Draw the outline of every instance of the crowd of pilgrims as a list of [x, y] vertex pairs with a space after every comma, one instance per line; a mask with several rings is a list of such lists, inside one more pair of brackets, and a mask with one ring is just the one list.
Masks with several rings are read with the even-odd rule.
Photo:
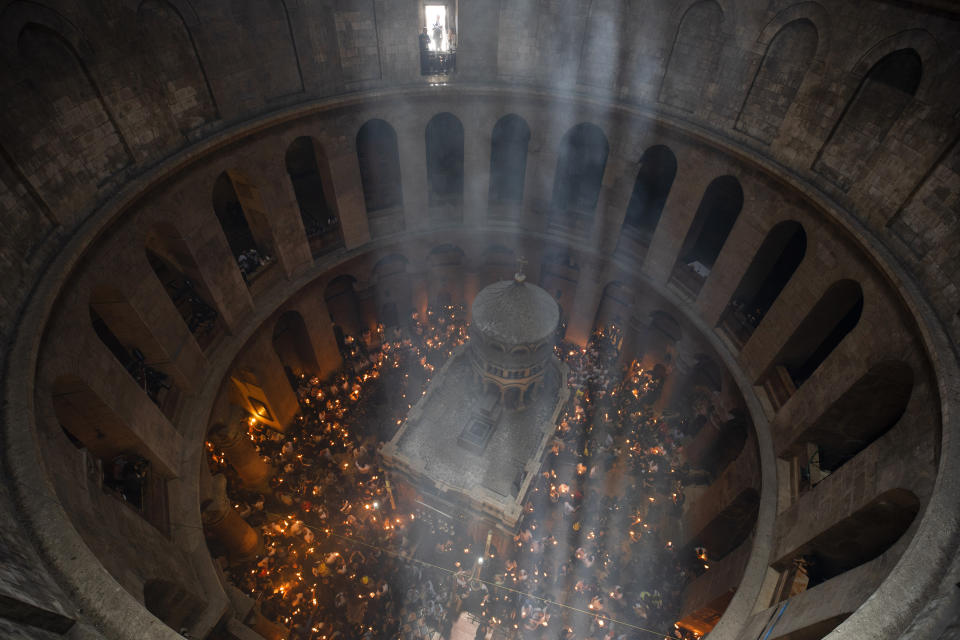
[[338, 335], [345, 366], [330, 380], [293, 375], [302, 410], [284, 434], [251, 421], [249, 433], [261, 455], [276, 467], [270, 496], [245, 490], [222, 455], [208, 442], [212, 471], [227, 475], [229, 496], [247, 522], [262, 533], [265, 551], [254, 559], [230, 565], [227, 572], [234, 585], [258, 601], [262, 614], [289, 629], [289, 639], [448, 638], [455, 621], [466, 611], [477, 625], [476, 638], [609, 640], [653, 637], [694, 638], [675, 624], [682, 586], [705, 570], [705, 550], [681, 554], [671, 539], [681, 513], [685, 483], [694, 478], [679, 457], [683, 423], [666, 423], [652, 410], [664, 380], [634, 363], [618, 366], [620, 337], [616, 327], [594, 333], [586, 348], [560, 341], [556, 354], [568, 365], [570, 395], [537, 477], [533, 480], [518, 532], [504, 554], [469, 539], [465, 525], [422, 503], [402, 500], [379, 464], [378, 448], [393, 436], [412, 405], [424, 392], [431, 376], [466, 338], [463, 307], [451, 306], [413, 318], [409, 326], [356, 337]]

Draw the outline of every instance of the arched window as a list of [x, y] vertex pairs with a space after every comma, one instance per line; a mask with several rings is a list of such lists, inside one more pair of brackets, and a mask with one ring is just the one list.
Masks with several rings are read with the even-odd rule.
[[769, 44], [755, 76], [736, 124], [737, 129], [768, 144], [773, 141], [815, 55], [818, 43], [818, 33], [813, 23], [806, 19], [799, 19], [790, 22], [780, 29]]
[[190, 331], [201, 348], [205, 349], [211, 345], [215, 336], [223, 330], [222, 321], [218, 313], [211, 303], [212, 298], [191, 251], [177, 229], [168, 223], [162, 223], [155, 226], [147, 236], [145, 250], [148, 262]]
[[[270, 247], [266, 243], [257, 241], [266, 239], [265, 220], [260, 217], [247, 218], [255, 212], [260, 213], [259, 202], [253, 186], [232, 172], [224, 172], [218, 177], [213, 190], [213, 207], [232, 253], [245, 282], [249, 284], [250, 280], [263, 267], [271, 263]], [[262, 232], [256, 236], [253, 227], [255, 222]]]
[[814, 165], [815, 170], [845, 191], [861, 176], [872, 154], [882, 143], [887, 134], [912, 100], [919, 86], [922, 76], [922, 60], [914, 49], [900, 49], [889, 54], [875, 64], [869, 71], [838, 121]]
[[682, 246], [670, 280], [695, 298], [699, 292], [713, 267], [735, 223], [743, 205], [743, 192], [738, 180], [732, 176], [722, 176], [715, 179], [708, 185]]
[[658, 223], [677, 171], [677, 161], [671, 150], [662, 144], [647, 148], [640, 160], [639, 167], [623, 224], [623, 231], [631, 235], [644, 246], [649, 245]]
[[316, 257], [343, 246], [343, 237], [333, 190], [329, 164], [322, 150], [312, 137], [302, 136], [293, 141], [287, 150], [285, 161], [300, 211], [300, 215], [311, 250], [312, 255]]
[[722, 50], [722, 35], [720, 27], [723, 20], [723, 11], [714, 0], [704, 0], [693, 5], [686, 12], [677, 31], [659, 96], [659, 101], [693, 112], [702, 99], [704, 88], [714, 80]]
[[562, 139], [554, 181], [552, 199], [552, 213], [561, 219], [562, 223], [571, 226], [589, 226], [599, 199], [609, 148], [607, 139], [601, 128], [589, 123], [581, 123], [570, 129]]
[[139, 6], [138, 13], [141, 45], [150, 59], [153, 71], [153, 78], [181, 132], [186, 133], [217, 118], [217, 109], [200, 59], [192, 36], [182, 16], [170, 3], [163, 0], [146, 0]]
[[[366, 208], [371, 227], [371, 234], [375, 237], [394, 231], [403, 229], [403, 219], [402, 212], [396, 210], [403, 206], [400, 164], [396, 131], [386, 122], [376, 118], [365, 123], [357, 133], [356, 142], [357, 154]], [[392, 225], [389, 219], [395, 219]]]
[[852, 280], [840, 280], [829, 288], [804, 319], [778, 354], [771, 369], [761, 383], [766, 389], [775, 407], [779, 408], [817, 369], [841, 342], [856, 326], [862, 313], [864, 301], [861, 286]]
[[770, 231], [754, 257], [733, 295], [730, 302], [721, 319], [720, 324], [732, 339], [741, 347], [747, 341], [787, 284], [804, 257], [806, 248], [806, 235], [801, 225], [794, 221], [786, 221], [778, 224]]
[[489, 200], [491, 205], [508, 204], [508, 203], [519, 204], [523, 199], [528, 148], [531, 135], [529, 127], [524, 119], [514, 114], [510, 114], [499, 119], [492, 132], [491, 145]]
[[307, 375], [320, 371], [310, 336], [303, 317], [297, 310], [290, 310], [282, 314], [275, 323], [272, 338], [272, 346], [289, 378], [295, 392], [297, 388], [296, 377]]
[[458, 206], [463, 203], [464, 169], [464, 132], [463, 125], [457, 117], [447, 112], [435, 115], [428, 123], [425, 131], [427, 175], [429, 190], [429, 206], [441, 206], [445, 205]]

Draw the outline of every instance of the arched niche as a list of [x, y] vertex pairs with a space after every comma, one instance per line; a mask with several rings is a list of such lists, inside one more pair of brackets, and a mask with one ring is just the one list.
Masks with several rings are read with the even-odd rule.
[[140, 4], [137, 12], [140, 44], [144, 53], [149, 59], [153, 75], [152, 79], [181, 132], [185, 134], [218, 118], [218, 110], [201, 60], [192, 35], [182, 15], [172, 4], [163, 0], [146, 0]]
[[677, 172], [677, 161], [673, 152], [666, 145], [656, 145], [647, 149], [641, 157], [631, 196], [622, 227], [622, 233], [643, 247], [648, 247], [652, 239]]
[[609, 149], [609, 144], [603, 131], [596, 125], [589, 123], [581, 123], [571, 128], [564, 136], [560, 145], [552, 192], [551, 211], [552, 220], [564, 225], [581, 229], [589, 229], [599, 200]]
[[[430, 206], [459, 207], [463, 201], [464, 173], [464, 129], [459, 119], [451, 113], [445, 112], [436, 115], [428, 122], [425, 131], [427, 179], [428, 179], [428, 201]], [[454, 217], [459, 221], [462, 217], [460, 210]]]
[[843, 279], [831, 285], [807, 315], [778, 353], [768, 372], [758, 383], [763, 385], [774, 407], [779, 408], [817, 369], [850, 332], [856, 327], [862, 313], [864, 303], [862, 290], [859, 284], [853, 280]]
[[390, 124], [380, 119], [373, 119], [366, 122], [358, 131], [356, 138], [356, 147], [365, 204], [372, 235], [376, 237], [404, 228], [403, 211], [403, 198], [398, 144], [396, 132]]
[[742, 347], [753, 333], [781, 293], [804, 258], [807, 244], [805, 232], [801, 224], [795, 221], [784, 221], [776, 225], [767, 235], [743, 276], [720, 320], [719, 324], [736, 344]]
[[735, 128], [768, 144], [774, 140], [791, 105], [816, 54], [819, 40], [817, 29], [809, 19], [801, 18], [788, 23], [779, 30], [769, 44], [754, 77], [737, 121]]
[[716, 178], [707, 187], [687, 233], [671, 275], [671, 282], [688, 295], [696, 297], [710, 273], [741, 211], [744, 200], [743, 190], [737, 178], [728, 175]]
[[524, 119], [515, 114], [508, 114], [497, 121], [491, 134], [489, 202], [492, 207], [491, 214], [498, 210], [496, 205], [519, 205], [523, 202], [528, 149], [531, 136], [530, 128]]
[[718, 3], [713, 0], [705, 0], [694, 4], [684, 13], [675, 36], [659, 94], [659, 101], [692, 112], [701, 101], [703, 88], [713, 83], [721, 56], [723, 43], [722, 23], [724, 18], [723, 11]]
[[302, 136], [295, 139], [289, 146], [285, 155], [285, 165], [292, 184], [304, 229], [312, 254], [315, 258], [341, 247], [344, 243], [329, 163], [323, 150], [314, 138], [307, 136]]
[[913, 48], [905, 48], [890, 53], [874, 64], [861, 82], [821, 150], [814, 164], [814, 170], [846, 192], [861, 177], [867, 167], [873, 152], [882, 145], [886, 136], [911, 102], [915, 96], [923, 75], [923, 65], [920, 55]]

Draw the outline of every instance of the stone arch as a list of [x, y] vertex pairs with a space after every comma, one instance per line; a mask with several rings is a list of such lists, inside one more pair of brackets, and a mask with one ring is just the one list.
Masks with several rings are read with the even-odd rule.
[[245, 282], [249, 284], [251, 278], [270, 262], [269, 258], [272, 250], [272, 241], [263, 208], [256, 187], [238, 172], [229, 169], [219, 175], [212, 189], [212, 204], [223, 233]]
[[903, 48], [889, 53], [873, 64], [861, 80], [857, 89], [847, 104], [814, 162], [813, 169], [845, 192], [866, 172], [872, 153], [881, 147], [887, 135], [914, 99], [924, 75], [922, 58], [914, 48]]
[[609, 151], [609, 143], [603, 130], [591, 123], [581, 123], [568, 130], [561, 141], [554, 179], [551, 204], [551, 214], [557, 216], [567, 225], [579, 227], [581, 222], [592, 221], [599, 199]]
[[[6, 72], [19, 79], [21, 86], [17, 101], [11, 101], [0, 127], [5, 148], [19, 171], [41, 197], [57, 197], [66, 201], [65, 211], [57, 216], [60, 221], [74, 216], [76, 210], [84, 208], [81, 202], [90, 200], [133, 163], [133, 155], [115, 119], [89, 69], [90, 55], [82, 53], [84, 42], [75, 30], [64, 35], [46, 24], [73, 26], [55, 14], [40, 11], [38, 16], [46, 22], [26, 22], [15, 36], [15, 53]], [[31, 17], [34, 12], [15, 12], [11, 19]]]
[[757, 44], [766, 50], [774, 39], [786, 25], [798, 20], [805, 20], [810, 22], [814, 27], [817, 33], [817, 45], [813, 60], [819, 63], [825, 62], [832, 40], [831, 20], [828, 11], [822, 4], [812, 1], [807, 1], [790, 5], [778, 12], [763, 28], [757, 39]]
[[308, 136], [297, 137], [288, 147], [285, 156], [285, 166], [292, 185], [311, 253], [315, 258], [343, 246], [344, 242], [329, 160], [320, 144], [315, 138]]
[[19, 57], [19, 40], [23, 29], [32, 24], [45, 28], [57, 34], [68, 43], [76, 54], [85, 64], [90, 62], [94, 55], [94, 49], [91, 43], [74, 24], [60, 13], [39, 3], [22, 0], [16, 0], [0, 11], [0, 35], [2, 39], [4, 52], [12, 61]]
[[774, 363], [757, 384], [763, 384], [775, 406], [779, 408], [816, 370], [842, 341], [858, 324], [864, 305], [863, 292], [858, 282], [844, 278], [829, 287], [795, 330], [774, 359]]
[[529, 126], [523, 118], [515, 114], [509, 114], [500, 118], [494, 126], [491, 137], [490, 174], [490, 181], [488, 197], [490, 204], [518, 204], [523, 202], [528, 149], [531, 133]]
[[224, 331], [222, 318], [212, 303], [213, 298], [192, 252], [177, 228], [172, 223], [162, 222], [153, 226], [145, 238], [144, 249], [148, 263], [200, 347], [204, 350], [211, 345], [215, 337]]
[[814, 443], [819, 449], [819, 466], [829, 471], [834, 471], [893, 428], [904, 414], [911, 398], [914, 385], [914, 370], [903, 361], [887, 360], [875, 364], [830, 405], [820, 418], [798, 437], [797, 441]]
[[403, 230], [403, 217], [402, 213], [403, 197], [397, 135], [392, 126], [384, 120], [372, 119], [363, 124], [356, 135], [356, 149], [366, 210], [373, 238], [393, 231], [391, 226], [384, 224], [391, 215], [399, 217], [399, 230]]
[[744, 202], [744, 194], [738, 179], [729, 175], [715, 178], [707, 187], [678, 255], [671, 278], [672, 283], [680, 285], [682, 289], [696, 297], [705, 282], [738, 218]]
[[807, 244], [805, 231], [799, 222], [790, 220], [778, 223], [768, 233], [743, 276], [718, 324], [742, 348], [786, 286], [804, 258]]
[[713, 79], [721, 56], [723, 39], [722, 24], [724, 17], [723, 8], [714, 0], [703, 0], [690, 5], [680, 21], [671, 49], [659, 94], [660, 101], [690, 112], [694, 111], [700, 99], [701, 92]]
[[754, 76], [735, 125], [736, 129], [768, 144], [773, 141], [804, 79], [805, 75], [817, 52], [819, 37], [816, 27], [809, 19], [801, 18], [789, 22], [780, 29], [769, 43]]
[[897, 33], [881, 40], [871, 47], [853, 66], [850, 71], [853, 76], [859, 80], [863, 80], [878, 63], [892, 53], [905, 49], [909, 49], [915, 52], [921, 59], [923, 73], [918, 83], [915, 94], [919, 99], [924, 99], [933, 81], [939, 74], [942, 64], [943, 57], [941, 52], [943, 48], [936, 38], [927, 31], [922, 29], [908, 29]]
[[357, 281], [352, 275], [346, 274], [335, 277], [329, 282], [324, 290], [324, 298], [334, 329], [338, 344], [343, 349], [343, 341], [346, 334], [358, 339], [363, 332], [363, 326], [360, 301], [355, 288]]
[[[456, 116], [448, 112], [443, 112], [432, 117], [425, 128], [426, 160], [429, 202], [429, 206], [450, 206], [459, 207], [463, 202], [464, 176], [464, 127]], [[462, 219], [462, 213], [458, 213], [457, 220]]]
[[243, 24], [252, 26], [254, 31], [244, 34], [249, 38], [248, 43], [251, 66], [260, 70], [259, 77], [265, 99], [278, 98], [302, 92], [305, 88], [299, 55], [287, 4], [284, 0], [261, 0], [263, 1], [239, 6], [246, 14], [238, 18]]
[[272, 336], [272, 346], [292, 383], [295, 377], [312, 374], [320, 371], [320, 367], [317, 361], [312, 342], [303, 316], [297, 310], [288, 310], [279, 316], [274, 325]]
[[658, 223], [677, 172], [677, 160], [671, 149], [665, 145], [655, 145], [646, 149], [640, 159], [638, 170], [621, 231], [631, 235], [644, 247], [649, 246]]
[[192, 33], [181, 9], [166, 0], [143, 0], [137, 10], [140, 31], [140, 44], [145, 54], [151, 58], [154, 74], [152, 78], [175, 120], [180, 131], [184, 134], [219, 117], [218, 108]]

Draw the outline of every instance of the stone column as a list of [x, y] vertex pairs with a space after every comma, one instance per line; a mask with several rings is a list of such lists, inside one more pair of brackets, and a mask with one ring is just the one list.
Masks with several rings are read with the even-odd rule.
[[325, 378], [340, 368], [342, 364], [342, 359], [333, 330], [333, 326], [326, 303], [320, 290], [316, 290], [301, 296], [296, 304], [296, 308], [303, 317], [313, 350], [316, 361], [320, 368], [317, 373], [321, 378]]
[[237, 513], [226, 494], [226, 479], [221, 473], [212, 478], [213, 498], [206, 501], [202, 507], [201, 518], [205, 530], [213, 535], [225, 548], [231, 561], [243, 560], [252, 558], [262, 550], [262, 539], [259, 533], [254, 529]]
[[229, 463], [235, 470], [245, 485], [251, 489], [265, 493], [269, 491], [269, 482], [274, 470], [271, 465], [263, 461], [247, 434], [246, 423], [241, 419], [236, 418], [225, 424], [215, 425], [210, 432], [210, 438], [214, 445], [224, 453]]

